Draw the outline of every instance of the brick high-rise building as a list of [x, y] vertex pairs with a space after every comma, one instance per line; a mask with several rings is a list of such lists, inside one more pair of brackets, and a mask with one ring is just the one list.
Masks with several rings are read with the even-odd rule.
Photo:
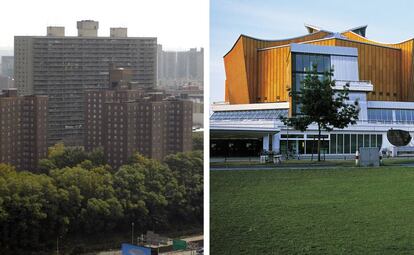
[[135, 70], [133, 79], [138, 87], [152, 88], [156, 84], [157, 56], [157, 39], [152, 37], [127, 37], [127, 28], [111, 28], [110, 37], [98, 37], [99, 22], [88, 20], [77, 22], [78, 36], [65, 36], [65, 27], [47, 27], [47, 36], [15, 36], [15, 43], [14, 48], [15, 54], [15, 86], [19, 89], [19, 93], [23, 95], [49, 95], [49, 120], [48, 127], [49, 135], [48, 144], [52, 145], [58, 142], [63, 142], [67, 145], [82, 145], [84, 132], [84, 91], [102, 88], [108, 88], [109, 68], [113, 64]]
[[30, 170], [36, 169], [39, 160], [47, 156], [47, 124], [48, 98], [45, 96], [17, 96], [17, 89], [4, 90], [0, 97], [0, 120], [1, 124], [0, 131], [0, 162], [13, 164], [17, 169]]
[[190, 150], [192, 145], [192, 102], [175, 97], [166, 97], [163, 92], [151, 92], [123, 87], [116, 87], [112, 90], [98, 90], [86, 92], [85, 113], [85, 149], [89, 151], [102, 146], [109, 163], [116, 168], [125, 163], [134, 153], [138, 152], [150, 158], [161, 160], [167, 155]]

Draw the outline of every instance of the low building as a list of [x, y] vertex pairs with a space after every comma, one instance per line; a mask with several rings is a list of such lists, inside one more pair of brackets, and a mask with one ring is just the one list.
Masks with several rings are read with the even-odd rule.
[[48, 98], [45, 96], [17, 96], [17, 89], [2, 90], [4, 91], [0, 96], [0, 119], [1, 123], [0, 136], [0, 162], [4, 163], [8, 163], [20, 170], [36, 170], [39, 160], [47, 156], [47, 124]]

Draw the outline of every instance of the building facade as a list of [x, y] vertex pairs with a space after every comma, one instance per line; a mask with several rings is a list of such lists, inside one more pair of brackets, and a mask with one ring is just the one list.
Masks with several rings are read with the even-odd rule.
[[[225, 103], [212, 105], [213, 113], [210, 118], [211, 142], [211, 156], [254, 156], [263, 151], [273, 151], [277, 153], [285, 153], [292, 152], [296, 155], [311, 155], [316, 153], [317, 127], [312, 124], [305, 133], [286, 127], [280, 120], [280, 116], [294, 116], [299, 110], [294, 99], [288, 96], [288, 90], [299, 90], [306, 74], [316, 63], [318, 72], [322, 77], [324, 72], [333, 68], [337, 91], [342, 89], [345, 84], [349, 84], [350, 102], [358, 99], [360, 108], [359, 119], [356, 125], [323, 133], [322, 144], [323, 153], [340, 157], [352, 156], [361, 147], [376, 147], [380, 150], [396, 151], [396, 147], [388, 140], [387, 133], [390, 129], [401, 129], [412, 133], [414, 120], [413, 39], [394, 44], [379, 43], [366, 38], [366, 25], [338, 33], [327, 31], [311, 26], [306, 26], [310, 34], [291, 39], [272, 41], [261, 40], [241, 35], [233, 47], [224, 57], [226, 74], [225, 89]], [[402, 151], [414, 151], [414, 143], [410, 142]]]
[[10, 88], [14, 88], [14, 81], [11, 77], [0, 75], [0, 90], [8, 89]]
[[231, 104], [241, 104], [283, 102], [289, 100], [287, 91], [292, 85], [292, 58], [290, 47], [292, 43], [312, 45], [355, 48], [358, 52], [358, 80], [366, 80], [375, 85], [374, 90], [368, 93], [368, 100], [375, 101], [414, 101], [413, 52], [414, 39], [407, 40], [397, 44], [385, 44], [370, 40], [365, 37], [366, 26], [345, 31], [341, 33], [336, 33], [306, 26], [310, 34], [294, 38], [274, 41], [257, 39], [243, 35], [241, 35], [231, 49], [224, 57], [226, 75], [225, 94], [225, 101]]
[[1, 59], [1, 75], [4, 76], [8, 77], [12, 79], [13, 79], [14, 75], [14, 56], [2, 56]]
[[204, 49], [192, 48], [186, 51], [166, 51], [162, 49], [162, 45], [158, 45], [158, 51], [157, 55], [158, 61], [158, 86], [165, 88], [177, 88], [191, 84], [197, 86], [201, 89], [203, 88], [204, 62]]
[[11, 164], [20, 170], [33, 170], [37, 169], [38, 161], [47, 156], [47, 126], [48, 98], [45, 96], [18, 96], [16, 89], [4, 90], [0, 97], [0, 119], [1, 123], [0, 140], [0, 162]]
[[126, 28], [111, 28], [110, 37], [98, 37], [99, 22], [87, 20], [77, 22], [78, 36], [65, 36], [65, 27], [47, 27], [47, 36], [15, 36], [15, 43], [14, 47], [15, 55], [15, 84], [21, 95], [49, 95], [49, 120], [48, 127], [49, 137], [48, 144], [52, 145], [58, 142], [63, 142], [67, 145], [82, 145], [84, 133], [84, 94], [86, 90], [102, 88], [108, 88], [109, 72], [110, 68], [113, 64], [130, 68], [134, 70], [134, 79], [138, 87], [152, 88], [156, 85], [157, 65], [157, 39], [150, 37], [128, 37]]
[[162, 92], [155, 92], [133, 89], [129, 86], [127, 81], [121, 81], [117, 83], [125, 86], [117, 86], [110, 90], [104, 89], [87, 91], [85, 99], [85, 149], [89, 151], [99, 147], [103, 149], [110, 165], [114, 167], [118, 167], [128, 162], [131, 156], [137, 152], [154, 159], [161, 160], [167, 155], [191, 150], [192, 142], [192, 102], [175, 97], [168, 97]]
[[166, 94], [172, 95], [178, 97], [186, 97], [186, 99], [192, 101], [193, 105], [193, 127], [196, 128], [203, 128], [204, 124], [204, 90], [201, 89], [197, 86], [182, 86], [177, 89], [167, 89], [165, 90]]

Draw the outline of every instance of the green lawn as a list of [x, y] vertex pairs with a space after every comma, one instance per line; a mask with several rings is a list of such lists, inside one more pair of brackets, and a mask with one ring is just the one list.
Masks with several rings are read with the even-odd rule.
[[[216, 162], [210, 162], [210, 167], [233, 167], [258, 166], [266, 166], [283, 167], [287, 166], [308, 165], [330, 165], [347, 167], [351, 167], [355, 166], [355, 159], [341, 160], [323, 160], [319, 162], [315, 159], [316, 160], [311, 160], [305, 159], [299, 160], [293, 159], [287, 160], [283, 160], [281, 165], [274, 165], [273, 163], [269, 162], [265, 164], [261, 163], [256, 159], [251, 161], [246, 160], [244, 161], [238, 161]], [[399, 165], [400, 164], [414, 163], [414, 158], [410, 157], [404, 158], [383, 158], [383, 164], [387, 166]]]
[[210, 235], [211, 255], [234, 254], [414, 254], [414, 168], [383, 167], [381, 168], [349, 168], [330, 170], [326, 169], [322, 170], [230, 171], [211, 171], [211, 187], [211, 224]]

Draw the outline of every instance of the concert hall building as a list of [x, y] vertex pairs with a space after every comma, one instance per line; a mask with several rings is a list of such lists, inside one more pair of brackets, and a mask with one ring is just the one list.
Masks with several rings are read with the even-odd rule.
[[[346, 157], [353, 155], [361, 147], [377, 147], [382, 150], [395, 151], [395, 147], [388, 141], [387, 130], [398, 129], [414, 133], [414, 68], [413, 55], [414, 39], [392, 44], [377, 42], [366, 38], [366, 25], [339, 33], [327, 31], [314, 26], [305, 25], [309, 34], [295, 38], [279, 40], [263, 40], [241, 35], [224, 58], [226, 78], [225, 85], [225, 102], [212, 104], [212, 114], [210, 118], [210, 149], [212, 157], [232, 156], [236, 157], [249, 156], [256, 156], [263, 151], [271, 151], [283, 154], [287, 151], [306, 156], [316, 152], [317, 126], [312, 124], [305, 133], [286, 127], [280, 120], [280, 116], [295, 116], [297, 105], [288, 94], [288, 90], [299, 90], [307, 71], [315, 64], [320, 75], [333, 68], [334, 76], [338, 90], [348, 83], [350, 100], [359, 99], [360, 107], [359, 119], [356, 125], [351, 125], [344, 129], [335, 129], [330, 132], [323, 132], [322, 148], [324, 153], [330, 156]], [[411, 141], [407, 146], [398, 148], [400, 154], [411, 152]]]

